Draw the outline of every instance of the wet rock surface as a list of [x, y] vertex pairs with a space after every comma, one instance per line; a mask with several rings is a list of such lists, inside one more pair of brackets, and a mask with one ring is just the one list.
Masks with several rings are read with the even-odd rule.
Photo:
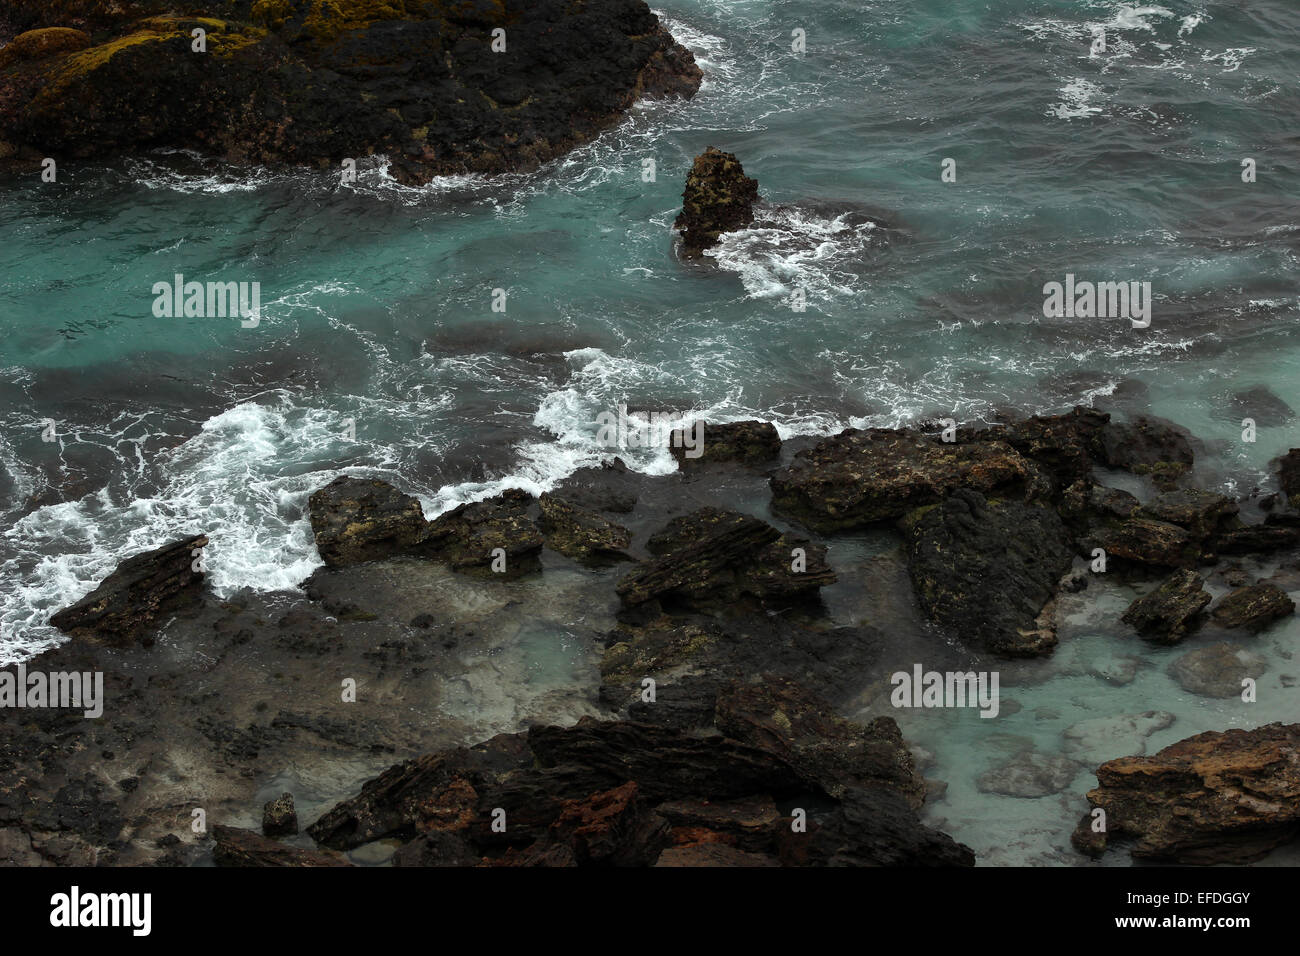
[[1211, 595], [1204, 590], [1204, 580], [1195, 572], [1184, 569], [1169, 576], [1154, 590], [1133, 602], [1120, 618], [1150, 640], [1163, 644], [1176, 644], [1198, 625], [1201, 613], [1212, 601]]
[[[437, 175], [530, 169], [592, 139], [642, 97], [693, 96], [703, 77], [691, 54], [673, 40], [642, 0], [600, 0], [574, 5], [555, 0], [501, 0], [489, 3], [280, 0], [212, 0], [178, 17], [168, 5], [151, 0], [122, 4], [55, 4], [41, 9], [25, 1], [10, 18], [18, 28], [76, 28], [92, 34], [88, 49], [66, 37], [27, 38], [0, 66], [0, 81], [11, 91], [0, 111], [0, 140], [9, 141], [30, 162], [47, 155], [98, 157], [165, 146], [191, 149], [243, 163], [335, 166], [344, 159], [387, 154], [392, 175], [406, 183], [422, 183]], [[195, 52], [191, 30], [205, 29], [205, 50]]]
[[1300, 725], [1274, 723], [1257, 729], [1202, 733], [1178, 742], [1151, 756], [1124, 757], [1103, 763], [1097, 770], [1099, 786], [1087, 793], [1089, 803], [1106, 811], [1106, 831], [1094, 832], [1092, 813], [1084, 815], [1073, 837], [1074, 845], [1083, 852], [1100, 855], [1114, 840], [1133, 839], [1133, 856], [1157, 861], [1198, 864], [1240, 864], [1259, 859], [1270, 850], [1300, 837], [1300, 764], [1295, 757], [1300, 746]]
[[49, 623], [70, 635], [120, 645], [140, 641], [152, 643], [152, 627], [160, 615], [194, 599], [204, 576], [201, 563], [202, 550], [209, 542], [205, 535], [195, 535], [134, 556], [125, 560], [87, 596], [53, 615]]
[[682, 254], [688, 258], [700, 258], [705, 250], [716, 244], [722, 234], [744, 228], [754, 221], [753, 207], [758, 198], [758, 182], [745, 175], [742, 165], [734, 154], [724, 152], [714, 147], [710, 147], [695, 158], [687, 178], [683, 195], [683, 207], [673, 225], [681, 234]]

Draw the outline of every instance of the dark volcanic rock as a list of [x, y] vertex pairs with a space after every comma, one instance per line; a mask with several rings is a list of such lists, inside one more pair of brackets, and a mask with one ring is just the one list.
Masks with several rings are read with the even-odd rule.
[[649, 539], [646, 548], [658, 557], [624, 576], [615, 588], [627, 606], [640, 604], [659, 597], [689, 601], [695, 607], [726, 606], [746, 595], [763, 600], [791, 599], [807, 594], [835, 581], [835, 574], [825, 562], [826, 548], [782, 533], [754, 516], [706, 507], [677, 518]]
[[744, 851], [729, 845], [720, 843], [700, 843], [683, 846], [671, 847], [663, 851], [655, 865], [657, 867], [776, 867], [782, 865], [773, 857]]
[[527, 492], [512, 489], [492, 498], [459, 506], [429, 522], [422, 550], [447, 562], [455, 569], [494, 573], [493, 563], [504, 554], [504, 575], [511, 577], [537, 568], [537, 555], [544, 543], [543, 536], [526, 512], [533, 499]]
[[1106, 831], [1093, 833], [1091, 812], [1083, 817], [1072, 839], [1078, 850], [1099, 855], [1113, 838], [1137, 838], [1132, 850], [1134, 857], [1186, 864], [1241, 864], [1253, 861], [1300, 835], [1300, 725], [1275, 723], [1253, 730], [1201, 733], [1165, 748], [1153, 756], [1121, 758], [1104, 763], [1097, 769], [1098, 787], [1087, 794], [1090, 805], [1105, 810]]
[[264, 807], [262, 829], [263, 835], [270, 837], [296, 834], [298, 830], [298, 820], [292, 793], [285, 792], [276, 800], [267, 802]]
[[1135, 513], [1136, 517], [1166, 522], [1185, 528], [1193, 540], [1200, 542], [1210, 538], [1227, 520], [1238, 513], [1238, 506], [1233, 500], [1223, 495], [1194, 489], [1182, 489], [1163, 493], [1146, 505], [1141, 506]]
[[204, 574], [194, 566], [200, 562], [196, 556], [209, 542], [205, 535], [196, 535], [126, 559], [87, 596], [50, 617], [51, 625], [75, 637], [85, 637], [120, 645], [141, 641], [152, 644], [152, 626], [160, 613], [173, 609], [194, 597]]
[[988, 494], [1022, 496], [1040, 478], [1033, 465], [1005, 442], [947, 443], [926, 439], [910, 431], [877, 429], [867, 430], [849, 429], [797, 454], [790, 466], [772, 477], [773, 509], [821, 532], [847, 530], [901, 517], [916, 508], [938, 502], [954, 489], [966, 487]]
[[1057, 642], [1048, 607], [1057, 583], [1072, 563], [1073, 551], [1068, 532], [1057, 514], [1046, 506], [1006, 500], [992, 502], [971, 489], [959, 489], [940, 505], [919, 511], [906, 521], [904, 549], [917, 598], [928, 617], [969, 643], [982, 645], [992, 652], [1009, 656], [1036, 656], [1050, 652]]
[[683, 208], [673, 226], [682, 232], [682, 253], [689, 258], [697, 258], [703, 255], [704, 250], [716, 244], [721, 234], [744, 228], [753, 222], [753, 204], [758, 200], [758, 182], [746, 176], [736, 156], [709, 146], [705, 152], [696, 157], [687, 178], [683, 198]]
[[1128, 470], [1136, 474], [1149, 476], [1159, 488], [1171, 490], [1179, 478], [1189, 471], [1195, 459], [1189, 431], [1172, 422], [1152, 416], [1137, 417], [1131, 422], [1107, 424], [1100, 432], [1098, 451], [1101, 463], [1113, 468]]
[[1289, 513], [1274, 513], [1268, 515], [1263, 524], [1246, 525], [1240, 522], [1228, 522], [1210, 542], [1210, 549], [1219, 554], [1238, 554], [1263, 553], [1300, 547], [1300, 528], [1289, 523]]
[[1184, 569], [1175, 572], [1163, 581], [1155, 590], [1133, 602], [1123, 614], [1121, 620], [1131, 625], [1140, 633], [1157, 643], [1176, 644], [1197, 624], [1201, 613], [1213, 598], [1204, 589], [1204, 580], [1194, 571]]
[[1203, 552], [1186, 529], [1166, 522], [1136, 517], [1098, 531], [1088, 539], [1088, 547], [1100, 547], [1110, 556], [1142, 564], [1163, 567], [1193, 567], [1200, 559]]
[[[737, 422], [713, 424], [702, 422], [692, 424], [685, 434], [680, 430], [670, 434], [670, 452], [682, 467], [719, 462], [738, 462], [753, 464], [774, 461], [780, 458], [781, 442], [775, 427], [770, 423], [751, 420]], [[697, 426], [701, 429], [702, 441], [698, 454], [686, 447], [686, 442], [694, 437]]]
[[224, 826], [213, 827], [215, 843], [213, 850], [214, 860], [218, 866], [233, 867], [282, 867], [351, 866], [347, 861], [331, 853], [309, 850], [286, 845], [247, 830]]
[[[431, 754], [397, 765], [363, 787], [362, 793], [330, 810], [309, 831], [322, 843], [342, 849], [390, 836], [406, 844], [394, 856], [395, 865], [465, 865], [476, 857], [488, 866], [640, 866], [745, 860], [736, 852], [790, 865], [970, 865], [971, 851], [919, 823], [916, 813], [924, 789], [893, 720], [879, 720], [864, 728], [836, 718], [824, 703], [788, 683], [728, 686], [717, 700], [724, 724], [747, 738], [739, 741], [715, 732], [689, 732], [635, 721], [603, 721], [585, 716], [573, 727], [535, 726], [525, 735], [502, 735], [479, 747]], [[796, 831], [777, 811], [777, 799], [807, 808], [807, 831]]]
[[547, 546], [560, 553], [582, 560], [604, 557], [627, 557], [625, 550], [631, 543], [631, 534], [627, 529], [604, 518], [598, 514], [579, 508], [552, 494], [546, 493], [539, 498], [541, 513], [539, 521]]
[[[194, 149], [238, 162], [338, 167], [341, 160], [383, 153], [392, 161], [391, 173], [404, 183], [464, 172], [494, 173], [531, 168], [597, 136], [641, 97], [693, 96], [702, 77], [690, 53], [674, 42], [642, 0], [484, 0], [472, 4], [450, 0], [258, 0], [215, 0], [197, 5], [204, 18], [171, 15], [171, 6], [150, 0], [96, 5], [64, 0], [45, 12], [18, 18], [19, 26], [83, 26], [94, 31], [97, 45], [85, 50], [48, 45], [0, 67], [0, 85], [10, 94], [0, 104], [0, 137], [24, 155], [86, 158], [166, 146]], [[207, 52], [193, 52], [191, 28], [205, 28]]]
[[1295, 604], [1285, 591], [1273, 584], [1262, 583], [1238, 588], [1222, 598], [1210, 613], [1215, 623], [1224, 628], [1245, 628], [1253, 631], [1262, 629], [1274, 621], [1292, 615], [1295, 610]]
[[839, 799], [848, 787], [871, 783], [898, 791], [915, 810], [924, 803], [925, 786], [894, 719], [880, 716], [864, 727], [835, 715], [829, 704], [788, 679], [768, 676], [758, 682], [734, 682], [719, 695], [716, 711], [716, 728], [728, 737], [755, 745], [780, 755], [811, 784]]
[[995, 432], [1020, 453], [1043, 466], [1055, 479], [1059, 488], [1064, 488], [1076, 481], [1090, 477], [1101, 430], [1110, 420], [1109, 414], [1078, 406], [1067, 413], [1055, 416], [1035, 416], [1009, 426], [1004, 430]]
[[416, 548], [426, 537], [426, 523], [419, 500], [382, 481], [341, 476], [311, 495], [309, 501], [309, 515], [318, 551], [323, 561], [330, 566], [340, 566], [384, 558]]

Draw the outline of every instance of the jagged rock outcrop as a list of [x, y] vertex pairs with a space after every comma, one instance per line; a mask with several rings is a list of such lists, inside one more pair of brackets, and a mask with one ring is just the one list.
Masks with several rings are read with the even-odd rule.
[[1071, 839], [1078, 850], [1098, 856], [1117, 839], [1134, 838], [1133, 857], [1182, 864], [1241, 864], [1253, 861], [1300, 836], [1300, 725], [1275, 723], [1253, 730], [1201, 733], [1172, 745], [1151, 756], [1125, 757], [1105, 762], [1097, 769], [1098, 787], [1087, 794], [1090, 805], [1105, 810], [1105, 830], [1094, 832], [1092, 812], [1084, 815]]
[[1172, 645], [1179, 642], [1198, 624], [1202, 612], [1212, 601], [1211, 595], [1204, 590], [1204, 580], [1194, 571], [1183, 569], [1173, 573], [1151, 592], [1132, 602], [1120, 619], [1131, 625], [1141, 634], [1156, 643]]
[[584, 561], [627, 558], [626, 550], [632, 541], [629, 530], [596, 513], [576, 506], [550, 493], [544, 493], [539, 497], [540, 515], [539, 523], [547, 546], [560, 553]]
[[[734, 853], [692, 848], [724, 846], [766, 865], [972, 865], [971, 850], [920, 824], [916, 815], [924, 789], [894, 722], [885, 718], [863, 728], [835, 717], [825, 703], [786, 682], [736, 683], [718, 697], [719, 723], [716, 732], [685, 731], [650, 723], [583, 718], [573, 727], [538, 726], [524, 734], [502, 735], [478, 747], [431, 754], [395, 766], [323, 816], [309, 831], [321, 844], [342, 850], [385, 837], [403, 841], [394, 862], [408, 865], [581, 866], [705, 865], [732, 858]], [[778, 800], [793, 800], [806, 812], [807, 829], [797, 829], [776, 809]]]
[[126, 559], [87, 596], [52, 615], [49, 623], [68, 634], [120, 645], [141, 641], [150, 645], [153, 641], [152, 629], [159, 615], [195, 598], [204, 576], [201, 566], [201, 551], [209, 542], [205, 535], [195, 535]]
[[341, 476], [309, 497], [309, 516], [318, 552], [325, 564], [336, 567], [389, 557], [416, 548], [427, 537], [426, 523], [419, 499], [403, 493], [388, 483], [378, 480]]
[[849, 429], [797, 454], [790, 466], [770, 478], [774, 510], [820, 532], [848, 530], [898, 518], [919, 507], [939, 502], [956, 488], [970, 488], [988, 495], [1022, 497], [1030, 490], [1044, 491], [1042, 474], [1014, 448], [1002, 441], [948, 443], [925, 438], [909, 430]]
[[638, 605], [654, 599], [669, 599], [688, 602], [692, 607], [728, 606], [743, 596], [764, 600], [788, 600], [807, 595], [836, 580], [834, 572], [825, 561], [825, 547], [785, 534], [755, 516], [705, 507], [675, 519], [648, 540], [647, 548], [657, 557], [630, 572], [617, 583], [616, 590], [626, 605]]
[[[9, 18], [18, 28], [77, 27], [93, 34], [89, 48], [22, 40], [22, 55], [0, 68], [0, 137], [28, 159], [43, 156], [88, 158], [166, 146], [194, 149], [240, 162], [337, 167], [342, 159], [385, 153], [398, 180], [417, 184], [437, 175], [471, 172], [491, 173], [532, 168], [598, 135], [641, 97], [693, 96], [702, 78], [691, 54], [672, 39], [643, 0], [591, 0], [577, 5], [560, 0], [214, 0], [176, 5], [148, 0], [110, 4], [65, 0], [47, 5], [21, 0]], [[204, 47], [196, 49], [195, 28], [205, 30]]]
[[298, 820], [292, 793], [285, 792], [278, 798], [265, 804], [263, 811], [262, 834], [267, 837], [275, 837], [296, 834], [298, 830]]
[[542, 534], [527, 512], [534, 499], [524, 490], [510, 489], [494, 497], [461, 505], [429, 522], [420, 551], [450, 563], [454, 569], [485, 574], [501, 574], [509, 578], [538, 568], [538, 555], [544, 543]]
[[734, 154], [724, 152], [714, 147], [710, 147], [696, 157], [687, 178], [683, 195], [683, 207], [673, 225], [681, 233], [683, 255], [689, 258], [701, 257], [705, 250], [716, 244], [723, 233], [740, 230], [754, 221], [753, 206], [758, 198], [758, 182], [746, 175], [741, 164]]
[[1004, 499], [991, 501], [973, 489], [961, 488], [935, 507], [920, 509], [904, 522], [904, 551], [917, 599], [928, 617], [964, 641], [1005, 656], [1037, 656], [1050, 652], [1057, 642], [1050, 606], [1058, 582], [1073, 560], [1071, 536], [1055, 511], [1045, 505]]
[[1211, 611], [1211, 617], [1215, 623], [1224, 628], [1242, 628], [1257, 632], [1275, 621], [1293, 615], [1296, 605], [1286, 592], [1272, 583], [1260, 583], [1234, 590], [1220, 600]]

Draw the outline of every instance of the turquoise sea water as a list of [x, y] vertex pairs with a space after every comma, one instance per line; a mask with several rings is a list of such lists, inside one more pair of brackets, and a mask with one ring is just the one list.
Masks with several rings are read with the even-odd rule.
[[[0, 664], [27, 658], [59, 639], [43, 620], [88, 590], [124, 556], [195, 530], [210, 534], [209, 568], [216, 590], [293, 588], [318, 562], [303, 509], [309, 493], [343, 471], [386, 478], [422, 496], [430, 515], [513, 484], [541, 491], [572, 471], [613, 455], [597, 443], [597, 415], [628, 405], [714, 419], [772, 419], [785, 437], [948, 416], [967, 422], [1109, 399], [1119, 413], [1155, 413], [1187, 425], [1203, 442], [1201, 480], [1238, 496], [1268, 485], [1268, 460], [1300, 440], [1295, 419], [1260, 425], [1255, 443], [1244, 442], [1233, 393], [1260, 385], [1300, 408], [1300, 133], [1300, 8], [1291, 0], [1240, 2], [749, 2], [664, 0], [655, 7], [706, 72], [695, 100], [643, 104], [597, 141], [533, 173], [399, 188], [371, 161], [352, 185], [327, 172], [248, 170], [173, 151], [101, 164], [61, 164], [58, 183], [6, 179], [0, 191]], [[1056, 662], [1057, 678], [1014, 694], [1024, 705], [1007, 751], [1096, 715], [1182, 708], [1179, 722], [1151, 739], [1160, 746], [1199, 730], [1243, 724], [1211, 700], [1187, 701], [1154, 663], [1116, 699], [1098, 703], [1079, 655], [1120, 653], [1112, 619], [1095, 608], [1076, 610], [1073, 649]], [[737, 153], [766, 201], [756, 227], [729, 237], [705, 266], [678, 260], [670, 228], [692, 157], [710, 145]], [[950, 783], [959, 809], [939, 818], [984, 854], [1015, 854], [970, 784], [990, 759], [962, 714], [904, 721], [904, 730], [951, 767], [978, 751], [969, 778]], [[1042, 286], [1069, 273], [1093, 281], [1151, 282], [1154, 303], [1150, 329], [1120, 318], [1044, 319]], [[255, 329], [231, 319], [154, 317], [152, 286], [179, 273], [188, 279], [260, 282], [263, 319]], [[1011, 828], [1033, 802], [1058, 847], [1063, 816], [1052, 799], [1000, 802]], [[618, 451], [636, 469], [660, 474], [676, 467], [662, 450]], [[1265, 648], [1287, 661], [1298, 637], [1292, 621]], [[1287, 716], [1283, 680], [1264, 717]], [[1047, 698], [1063, 701], [1059, 717], [1033, 715]], [[956, 160], [956, 182], [940, 181], [944, 158]], [[1242, 159], [1255, 160], [1257, 181], [1242, 182]], [[794, 29], [806, 31], [807, 52], [791, 51]], [[494, 289], [505, 289], [505, 312], [492, 311]]]

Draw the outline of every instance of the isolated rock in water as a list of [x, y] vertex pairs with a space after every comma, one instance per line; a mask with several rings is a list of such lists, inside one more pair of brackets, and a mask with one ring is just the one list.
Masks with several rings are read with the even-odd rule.
[[214, 845], [213, 858], [218, 866], [233, 867], [284, 867], [351, 866], [349, 862], [335, 854], [290, 846], [247, 830], [218, 825], [213, 828]]
[[268, 837], [275, 837], [296, 834], [298, 830], [298, 821], [292, 793], [285, 792], [278, 798], [265, 804], [263, 814], [262, 833]]
[[1244, 689], [1243, 680], [1247, 678], [1256, 679], [1268, 670], [1268, 664], [1265, 658], [1248, 650], [1243, 646], [1227, 642], [1222, 642], [1192, 651], [1171, 663], [1168, 672], [1186, 691], [1213, 698], [1226, 699], [1240, 696]]
[[1056, 512], [1042, 505], [1006, 500], [991, 503], [975, 490], [959, 489], [940, 505], [918, 511], [905, 522], [904, 549], [917, 599], [928, 617], [964, 641], [1007, 656], [1036, 656], [1050, 652], [1056, 643], [1055, 631], [1042, 614], [1054, 595], [1057, 583], [1072, 563], [1073, 549], [1069, 534]]
[[1176, 721], [1175, 715], [1161, 711], [1147, 711], [1146, 713], [1087, 719], [1073, 724], [1064, 731], [1065, 753], [1073, 759], [1093, 764], [1118, 756], [1146, 754], [1146, 740], [1155, 733], [1168, 728]]
[[541, 513], [539, 521], [547, 546], [560, 553], [582, 560], [603, 557], [627, 557], [625, 550], [630, 545], [631, 535], [627, 529], [593, 512], [579, 508], [550, 493], [544, 493], [539, 499]]
[[1070, 785], [1081, 769], [1080, 763], [1061, 755], [1046, 755], [1035, 752], [1024, 752], [1009, 761], [978, 776], [976, 784], [980, 792], [1023, 798], [1037, 798], [1060, 792]]
[[1274, 621], [1292, 615], [1295, 610], [1295, 604], [1285, 591], [1273, 584], [1261, 583], [1236, 589], [1221, 599], [1211, 612], [1211, 616], [1215, 623], [1224, 628], [1245, 628], [1253, 631], [1262, 629]]
[[[342, 160], [385, 153], [398, 180], [418, 184], [438, 175], [501, 172], [532, 168], [594, 138], [642, 97], [693, 96], [702, 76], [689, 51], [677, 44], [642, 0], [500, 0], [472, 3], [444, 0], [378, 3], [373, 0], [216, 0], [200, 5], [203, 17], [170, 15], [173, 5], [150, 1], [92, 4], [50, 4], [49, 13], [18, 16], [22, 26], [86, 26], [100, 43], [87, 49], [53, 45], [40, 57], [26, 56], [0, 68], [0, 83], [9, 93], [0, 109], [0, 140], [17, 144], [24, 155], [87, 158], [166, 146], [192, 149], [244, 163], [307, 165], [339, 169]], [[196, 53], [191, 30], [204, 28], [206, 51]]]
[[673, 226], [682, 233], [682, 253], [689, 258], [699, 258], [704, 251], [717, 243], [721, 234], [745, 228], [754, 221], [752, 208], [758, 197], [758, 182], [747, 176], [735, 155], [710, 147], [695, 159], [687, 179], [683, 196], [683, 208]]
[[420, 501], [383, 481], [342, 476], [313, 493], [309, 500], [309, 515], [318, 551], [326, 565], [339, 566], [386, 558], [413, 549], [423, 541], [427, 531]]
[[1040, 476], [1035, 467], [1005, 442], [948, 443], [927, 439], [909, 430], [849, 429], [797, 454], [791, 465], [770, 478], [774, 510], [821, 532], [847, 530], [898, 518], [919, 507], [939, 502], [956, 488], [967, 487], [986, 494], [1021, 498]]
[[1275, 394], [1267, 386], [1260, 385], [1234, 393], [1225, 408], [1226, 417], [1237, 422], [1250, 418], [1260, 427], [1274, 427], [1284, 425], [1294, 420], [1295, 412], [1287, 403]]
[[205, 535], [196, 535], [126, 559], [87, 596], [51, 616], [49, 624], [75, 637], [86, 637], [117, 645], [127, 645], [139, 639], [152, 644], [151, 630], [156, 618], [163, 612], [174, 608], [194, 597], [204, 576], [201, 566], [201, 551], [209, 542]]
[[625, 575], [615, 587], [625, 604], [636, 605], [656, 598], [671, 597], [687, 600], [699, 608], [728, 605], [745, 595], [765, 600], [797, 598], [836, 581], [834, 572], [825, 562], [826, 548], [782, 533], [754, 516], [706, 507], [677, 518], [649, 539], [646, 547], [658, 557]]
[[1293, 506], [1300, 505], [1300, 449], [1292, 448], [1278, 460], [1278, 473], [1280, 486]]
[[421, 551], [448, 561], [454, 569], [512, 576], [537, 568], [537, 554], [545, 543], [542, 534], [526, 512], [533, 500], [529, 493], [515, 488], [494, 497], [462, 505], [430, 521]]
[[1097, 770], [1099, 786], [1087, 794], [1090, 805], [1105, 810], [1105, 831], [1093, 832], [1093, 813], [1084, 814], [1071, 840], [1078, 849], [1095, 855], [1104, 851], [1111, 839], [1134, 837], [1133, 857], [1183, 864], [1244, 864], [1259, 859], [1271, 850], [1295, 839], [1300, 833], [1300, 725], [1274, 723], [1252, 730], [1201, 733], [1165, 748], [1152, 756], [1130, 756], [1104, 762]]
[[[674, 431], [670, 436], [670, 452], [683, 468], [699, 464], [721, 462], [761, 463], [779, 459], [782, 441], [772, 423], [750, 420], [737, 422], [712, 424], [705, 422], [692, 423], [687, 429]], [[686, 447], [687, 442], [693, 442], [696, 435], [701, 435], [702, 442], [698, 450]]]
[[1185, 568], [1170, 575], [1154, 590], [1133, 602], [1120, 619], [1154, 642], [1164, 644], [1176, 644], [1199, 623], [1200, 614], [1213, 598], [1204, 589], [1204, 582], [1200, 575]]

